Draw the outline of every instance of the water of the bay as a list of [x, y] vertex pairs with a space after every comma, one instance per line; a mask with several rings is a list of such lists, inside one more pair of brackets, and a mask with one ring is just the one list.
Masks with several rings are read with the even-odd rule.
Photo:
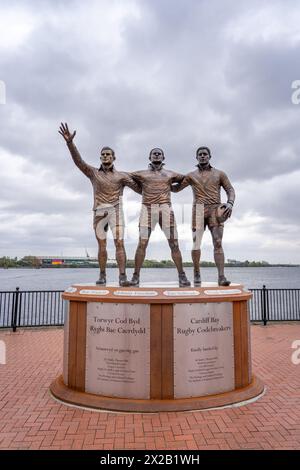
[[[77, 283], [88, 283], [95, 282], [98, 276], [98, 270], [94, 268], [62, 268], [22, 269], [10, 268], [8, 269], [0, 269], [0, 291], [5, 291], [14, 290], [17, 286], [22, 290], [63, 290], [72, 284]], [[300, 267], [272, 267], [250, 268], [236, 268], [226, 268], [226, 275], [233, 283], [240, 283], [249, 288], [261, 288], [264, 284], [268, 288], [300, 288]], [[154, 282], [169, 283], [172, 281], [177, 281], [177, 273], [175, 269], [171, 268], [149, 268], [142, 270], [141, 281], [148, 283]], [[217, 280], [217, 273], [215, 268], [202, 268], [201, 273], [203, 282], [213, 282]], [[107, 283], [118, 281], [118, 270], [114, 268], [107, 269]], [[186, 268], [185, 270], [188, 277], [192, 282], [193, 272], [192, 268]], [[128, 277], [131, 276], [132, 270], [128, 270]]]

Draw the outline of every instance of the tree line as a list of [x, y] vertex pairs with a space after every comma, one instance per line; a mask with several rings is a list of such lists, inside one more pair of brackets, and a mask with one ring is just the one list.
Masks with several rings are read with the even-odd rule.
[[[26, 256], [20, 259], [5, 256], [0, 258], [0, 268], [16, 268], [20, 267], [37, 268], [42, 267], [40, 259], [34, 256]], [[283, 264], [271, 264], [266, 261], [251, 261], [247, 260], [245, 261], [234, 261], [225, 263], [225, 266], [230, 267], [251, 267], [292, 266], [297, 266], [299, 265]], [[175, 266], [172, 260], [149, 260], [145, 259], [143, 266], [145, 268], [172, 268]], [[208, 261], [201, 261], [201, 267], [215, 267], [215, 263]], [[90, 265], [87, 258], [87, 263], [84, 265], [80, 264], [78, 267], [98, 267], [96, 263]], [[134, 268], [134, 260], [127, 260], [127, 268]], [[193, 267], [193, 262], [184, 262], [184, 267]], [[47, 267], [63, 268], [64, 265], [55, 265], [57, 266], [49, 266]], [[116, 265], [108, 263], [108, 267], [116, 267]], [[72, 265], [65, 265], [67, 267], [77, 267], [73, 263]]]

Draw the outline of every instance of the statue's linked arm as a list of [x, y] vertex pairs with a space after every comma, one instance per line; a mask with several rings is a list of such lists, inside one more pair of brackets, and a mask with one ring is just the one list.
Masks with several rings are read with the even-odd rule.
[[140, 194], [142, 194], [142, 186], [139, 181], [132, 176], [133, 175], [129, 173], [125, 173], [124, 184], [124, 186], [127, 186], [137, 193]]
[[178, 174], [171, 186], [171, 191], [174, 192], [179, 192], [185, 188], [190, 185], [190, 182], [187, 174], [186, 176]]

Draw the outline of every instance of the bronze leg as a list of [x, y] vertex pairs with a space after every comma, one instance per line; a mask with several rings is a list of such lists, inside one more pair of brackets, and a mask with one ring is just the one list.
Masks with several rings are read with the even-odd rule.
[[200, 263], [201, 253], [200, 244], [199, 242], [199, 247], [198, 249], [197, 237], [197, 233], [196, 229], [193, 229], [192, 236], [193, 234], [193, 241], [194, 247], [197, 246], [191, 250], [191, 255], [193, 263], [194, 269], [194, 273], [200, 273]]
[[111, 215], [110, 222], [110, 226], [113, 236], [116, 250], [115, 255], [119, 271], [120, 281], [123, 275], [123, 281], [125, 281], [126, 265], [127, 258], [126, 257], [126, 253], [124, 245], [124, 236], [123, 229], [124, 231], [123, 211], [122, 207], [118, 205], [114, 210], [114, 211]]
[[[142, 238], [142, 237], [140, 232], [139, 240], [135, 255], [135, 266], [134, 275], [135, 275], [139, 276], [141, 268], [145, 258], [146, 253], [146, 249], [148, 245], [151, 233], [151, 227], [148, 227], [148, 238]], [[145, 235], [144, 232], [145, 232], [145, 228], [144, 227], [143, 235]], [[141, 228], [140, 231], [141, 233]]]
[[105, 277], [106, 273], [107, 255], [107, 232], [108, 228], [107, 217], [107, 211], [102, 215], [94, 218], [94, 226], [95, 234], [98, 244], [98, 260], [100, 271], [100, 277]]
[[102, 239], [97, 238], [98, 244], [98, 259], [100, 270], [100, 274], [103, 273], [105, 273], [106, 269], [107, 259], [107, 242], [106, 238]]
[[125, 274], [126, 268], [126, 253], [123, 239], [118, 238], [114, 238], [114, 242], [116, 250], [116, 259], [118, 266], [119, 270], [119, 274]]
[[183, 271], [182, 256], [179, 247], [178, 240], [179, 239], [175, 238], [174, 227], [170, 227], [170, 236], [168, 239], [168, 243], [171, 250], [171, 255], [179, 274], [183, 273]]
[[210, 228], [214, 247], [214, 257], [216, 265], [218, 270], [218, 274], [219, 278], [223, 276], [224, 276], [224, 254], [222, 246], [223, 228], [223, 226], [214, 226]]
[[193, 263], [194, 271], [194, 279], [195, 283], [200, 284], [201, 280], [200, 273], [201, 246], [202, 237], [205, 229], [204, 206], [203, 204], [197, 204], [193, 206], [192, 217], [192, 227], [193, 246], [191, 251], [191, 255]]

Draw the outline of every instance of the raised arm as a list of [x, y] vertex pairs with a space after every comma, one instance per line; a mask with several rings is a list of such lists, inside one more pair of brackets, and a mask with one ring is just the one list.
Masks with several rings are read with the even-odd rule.
[[174, 192], [179, 192], [189, 185], [190, 183], [188, 177], [189, 176], [180, 175], [178, 174], [175, 179], [171, 186], [171, 191]]
[[82, 159], [80, 154], [77, 148], [73, 142], [73, 140], [76, 134], [76, 130], [72, 133], [69, 131], [67, 123], [63, 124], [62, 122], [58, 132], [60, 133], [66, 142], [70, 152], [73, 160], [76, 165], [86, 176], [90, 178], [92, 176], [93, 172], [93, 167], [89, 165]]

